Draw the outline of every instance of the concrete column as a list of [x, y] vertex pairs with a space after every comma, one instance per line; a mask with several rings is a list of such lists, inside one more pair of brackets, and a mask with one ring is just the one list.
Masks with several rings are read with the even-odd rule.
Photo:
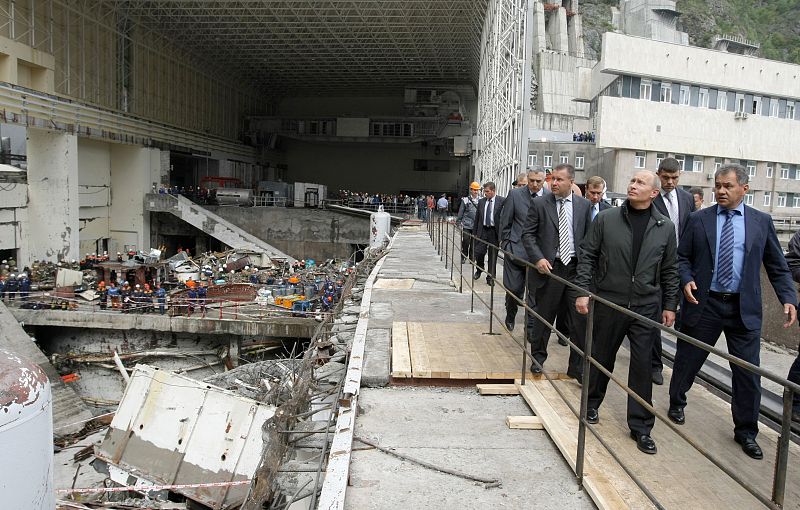
[[585, 56], [584, 41], [582, 26], [582, 18], [580, 14], [575, 14], [572, 18], [568, 19], [568, 34], [570, 54], [577, 57], [582, 58]]
[[562, 7], [550, 14], [547, 29], [550, 37], [552, 50], [558, 52], [568, 53], [569, 47], [566, 10]]
[[546, 23], [544, 8], [542, 2], [535, 2], [533, 6], [534, 11], [533, 14], [533, 35], [534, 39], [533, 44], [533, 53], [539, 53], [547, 49], [546, 36]]
[[150, 250], [150, 214], [144, 210], [144, 196], [152, 190], [153, 183], [158, 183], [161, 176], [160, 150], [119, 144], [111, 146], [111, 209], [110, 232], [112, 240], [109, 252], [124, 251], [131, 248], [138, 250]]
[[160, 167], [159, 178], [158, 183], [168, 187], [170, 183], [170, 152], [166, 150], [160, 150]]
[[46, 259], [50, 261], [79, 259], [79, 192], [77, 136], [69, 134], [29, 129], [27, 136], [27, 157], [29, 202], [28, 207], [28, 231], [22, 233], [29, 238], [29, 252], [26, 264], [35, 259]]

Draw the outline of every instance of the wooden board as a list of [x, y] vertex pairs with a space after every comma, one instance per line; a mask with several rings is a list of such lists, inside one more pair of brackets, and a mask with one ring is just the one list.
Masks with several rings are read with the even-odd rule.
[[[632, 485], [638, 491], [633, 481], [619, 468], [606, 459], [586, 458], [584, 464], [584, 487], [594, 502], [600, 510], [626, 508], [655, 508], [646, 499], [633, 503], [630, 499], [626, 499], [618, 488]], [[575, 470], [577, 447], [577, 433], [566, 424], [538, 389], [538, 385], [549, 385], [549, 381], [532, 381], [524, 385], [519, 385], [520, 392], [528, 404], [541, 420], [544, 427], [572, 469]], [[615, 474], [614, 467], [619, 471]]]
[[392, 330], [392, 359], [391, 364], [392, 370], [391, 377], [408, 378], [412, 376], [411, 360], [408, 338], [407, 323], [403, 322], [394, 322]]
[[380, 278], [375, 284], [372, 288], [379, 289], [406, 290], [412, 289], [415, 279], [402, 279]]
[[481, 395], [519, 395], [519, 390], [516, 384], [477, 384], [476, 387]]
[[[466, 323], [429, 323], [413, 322], [403, 323], [395, 322], [393, 326], [393, 331], [402, 329], [404, 324], [407, 331], [408, 350], [411, 366], [411, 378], [478, 380], [514, 380], [520, 377], [522, 351], [513, 339], [506, 333], [491, 335], [485, 334], [484, 328]], [[392, 374], [398, 373], [397, 377], [402, 378], [408, 370], [402, 352], [396, 352], [393, 332], [393, 355], [398, 362], [393, 361]], [[396, 349], [402, 349], [403, 339], [398, 336]]]
[[511, 429], [536, 430], [541, 430], [545, 428], [540, 417], [536, 416], [506, 416], [506, 425]]

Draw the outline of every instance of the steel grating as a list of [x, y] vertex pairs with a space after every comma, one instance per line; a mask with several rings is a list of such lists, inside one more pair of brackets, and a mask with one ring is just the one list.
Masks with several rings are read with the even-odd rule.
[[309, 0], [105, 0], [106, 5], [136, 21], [138, 25], [162, 35], [196, 57], [222, 66], [271, 95], [339, 95], [395, 93], [407, 85], [418, 83], [471, 83], [477, 87], [480, 64], [481, 36], [488, 0], [329, 0], [325, 1]]

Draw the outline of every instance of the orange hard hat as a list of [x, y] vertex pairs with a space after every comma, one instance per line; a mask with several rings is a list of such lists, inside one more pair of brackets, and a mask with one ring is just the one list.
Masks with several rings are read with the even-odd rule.
[[473, 190], [480, 190], [481, 188], [480, 184], [477, 182], [472, 182], [470, 185], [470, 189]]
[[293, 276], [288, 279], [289, 284], [290, 283], [294, 283], [293, 284], [299, 283], [299, 278], [295, 276]]
[[105, 282], [104, 281], [100, 281], [98, 285], [100, 287], [101, 287], [105, 286]]

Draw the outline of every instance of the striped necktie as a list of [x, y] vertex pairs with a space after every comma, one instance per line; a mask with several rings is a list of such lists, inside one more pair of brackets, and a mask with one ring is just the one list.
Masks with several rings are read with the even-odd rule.
[[717, 282], [719, 286], [727, 290], [737, 290], [730, 288], [733, 278], [733, 259], [735, 238], [732, 219], [736, 211], [734, 210], [726, 210], [727, 217], [721, 231], [719, 243], [719, 251], [717, 265]]
[[572, 240], [571, 238], [565, 204], [566, 204], [566, 199], [559, 199], [560, 207], [558, 216], [559, 222], [559, 258], [564, 265], [568, 265], [571, 260], [572, 248]]

